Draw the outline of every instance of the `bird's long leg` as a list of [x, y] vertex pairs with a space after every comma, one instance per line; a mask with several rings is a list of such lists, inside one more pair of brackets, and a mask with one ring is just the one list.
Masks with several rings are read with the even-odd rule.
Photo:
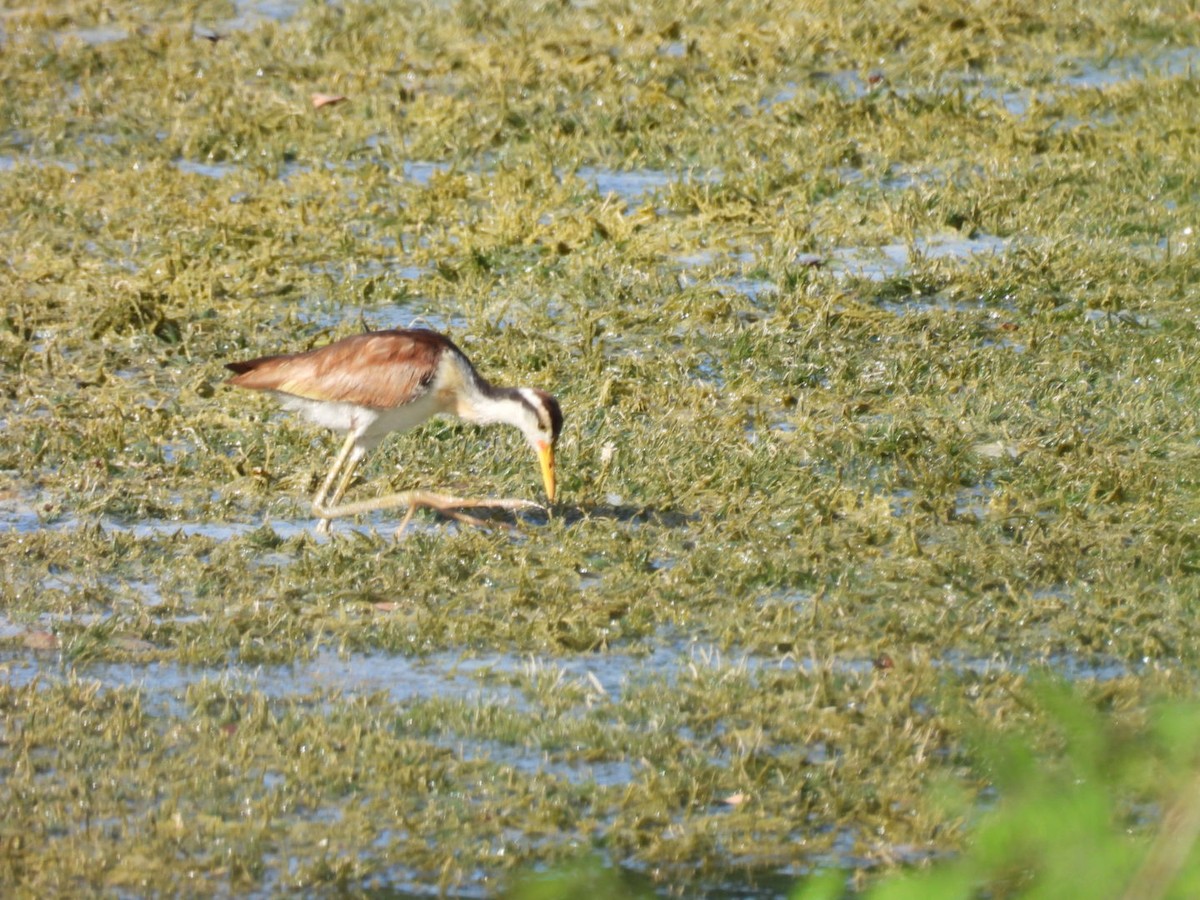
[[346, 439], [323, 483], [312, 501], [313, 512], [321, 519], [317, 528], [318, 533], [328, 533], [332, 516], [328, 515], [325, 505], [325, 499], [339, 472], [343, 472], [332, 499], [331, 504], [334, 508], [346, 490], [355, 469], [365, 452], [362, 448], [356, 445], [356, 439], [360, 436], [352, 430], [347, 435]]
[[344, 504], [339, 506], [317, 507], [314, 503], [314, 512], [325, 520], [394, 508], [405, 507], [409, 510], [397, 531], [397, 535], [404, 530], [416, 508], [429, 508], [473, 525], [486, 525], [482, 521], [458, 511], [465, 508], [518, 509], [542, 508], [540, 504], [522, 499], [471, 499], [439, 494], [422, 490], [411, 490], [376, 498]]
[[[393, 508], [407, 508], [407, 513], [396, 532], [397, 536], [404, 530], [417, 508], [429, 508], [471, 525], [484, 526], [485, 522], [461, 512], [465, 508], [519, 509], [542, 508], [538, 503], [520, 499], [469, 499], [420, 490], [411, 490], [375, 498], [339, 505], [359, 462], [365, 454], [365, 450], [356, 443], [359, 435], [351, 430], [312, 503], [313, 514], [321, 519], [317, 527], [318, 533], [328, 533], [333, 519]], [[336, 479], [337, 485], [327, 505], [326, 500]]]
[[329, 501], [329, 506], [335, 509], [343, 496], [356, 471], [358, 464], [365, 455], [365, 449], [356, 446], [345, 465], [342, 475], [334, 492]]

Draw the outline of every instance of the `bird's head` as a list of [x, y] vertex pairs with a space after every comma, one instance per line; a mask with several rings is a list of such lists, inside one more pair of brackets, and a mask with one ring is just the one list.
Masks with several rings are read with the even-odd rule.
[[460, 417], [479, 424], [504, 423], [519, 428], [538, 458], [548, 499], [553, 503], [556, 492], [554, 449], [562, 427], [563, 415], [555, 398], [544, 391], [532, 388], [498, 388], [484, 382], [484, 389], [476, 396], [458, 407], [457, 412]]
[[553, 503], [556, 493], [555, 458], [555, 446], [562, 428], [563, 418], [560, 406], [554, 397], [544, 391], [532, 388], [521, 388], [516, 391], [522, 410], [515, 424], [519, 427], [538, 458], [548, 499]]

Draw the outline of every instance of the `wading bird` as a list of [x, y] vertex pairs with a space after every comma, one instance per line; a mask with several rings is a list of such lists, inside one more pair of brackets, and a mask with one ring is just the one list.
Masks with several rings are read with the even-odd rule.
[[408, 430], [439, 414], [449, 414], [476, 424], [508, 423], [521, 431], [538, 457], [547, 497], [553, 503], [556, 489], [554, 448], [562, 426], [562, 413], [555, 398], [539, 389], [496, 387], [482, 377], [462, 351], [447, 336], [425, 329], [379, 331], [355, 335], [307, 352], [269, 356], [225, 365], [235, 373], [229, 384], [274, 394], [287, 409], [302, 412], [314, 423], [346, 434], [345, 442], [312, 502], [313, 514], [321, 519], [317, 531], [328, 532], [331, 519], [402, 506], [409, 509], [396, 534], [404, 529], [416, 508], [427, 507], [478, 525], [479, 521], [456, 511], [465, 508], [527, 508], [540, 506], [532, 501], [508, 499], [468, 499], [415, 490], [339, 505], [359, 461], [391, 432]]

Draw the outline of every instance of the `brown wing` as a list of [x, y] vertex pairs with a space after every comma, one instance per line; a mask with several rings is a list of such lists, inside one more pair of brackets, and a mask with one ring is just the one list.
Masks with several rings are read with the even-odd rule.
[[236, 373], [228, 382], [248, 389], [277, 391], [316, 401], [345, 402], [377, 409], [394, 408], [412, 401], [426, 391], [435, 378], [442, 353], [454, 346], [448, 339], [435, 332], [417, 329], [374, 332], [351, 336], [324, 347], [302, 353], [264, 357], [250, 361], [229, 363], [225, 366]]

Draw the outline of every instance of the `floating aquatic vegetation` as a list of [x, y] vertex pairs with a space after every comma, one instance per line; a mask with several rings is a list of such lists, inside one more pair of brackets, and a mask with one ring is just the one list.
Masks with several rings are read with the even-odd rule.
[[[1140, 717], [1160, 698], [1196, 688], [1196, 263], [1195, 82], [1188, 75], [1200, 24], [1186, 4], [813, 5], [433, 3], [64, 3], [3, 14], [0, 231], [0, 704], [2, 892], [500, 891], [512, 874], [592, 851], [638, 886], [689, 880], [696, 890], [779, 891], [814, 868], [856, 869], [858, 881], [958, 851], [966, 807], [994, 802], [958, 707], [1008, 735], [1027, 717], [1020, 690], [1040, 665], [1060, 672], [1106, 715]], [[224, 361], [319, 345], [360, 330], [419, 324], [445, 329], [496, 381], [553, 385], [565, 408], [556, 509], [483, 530], [423, 514], [397, 543], [389, 515], [365, 516], [331, 540], [313, 534], [307, 508], [332, 439], [225, 385]], [[356, 490], [386, 493], [431, 485], [519, 497], [531, 487], [518, 439], [436, 421], [372, 454]], [[950, 783], [967, 799], [953, 811], [930, 786]]]

